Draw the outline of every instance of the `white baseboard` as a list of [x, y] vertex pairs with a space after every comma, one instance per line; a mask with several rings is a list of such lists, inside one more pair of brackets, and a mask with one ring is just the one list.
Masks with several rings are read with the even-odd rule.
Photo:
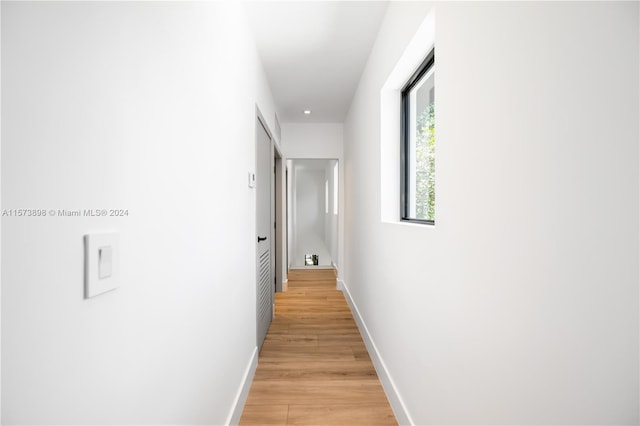
[[374, 343], [366, 325], [358, 310], [357, 306], [353, 300], [346, 284], [343, 280], [338, 280], [338, 289], [342, 290], [349, 305], [373, 363], [386, 395], [395, 414], [397, 420], [400, 425], [412, 425], [414, 424], [393, 380], [390, 375], [384, 362]]
[[333, 269], [333, 265], [307, 265], [303, 266], [293, 266], [289, 269], [290, 271], [307, 270], [313, 269], [318, 270], [329, 270]]
[[256, 371], [258, 360], [258, 348], [255, 347], [244, 375], [240, 387], [238, 391], [230, 414], [226, 423], [228, 425], [238, 425], [241, 417], [248, 394]]
[[339, 275], [339, 270], [335, 262], [333, 261], [332, 260], [332, 265], [335, 271], [337, 279], [337, 287], [336, 285], [337, 290], [342, 290], [344, 287], [344, 282], [341, 278], [340, 273]]

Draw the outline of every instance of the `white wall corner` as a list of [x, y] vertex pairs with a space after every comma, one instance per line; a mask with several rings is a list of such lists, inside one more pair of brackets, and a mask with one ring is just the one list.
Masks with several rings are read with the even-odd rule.
[[256, 345], [254, 349], [249, 361], [248, 365], [237, 393], [233, 406], [226, 423], [228, 425], [238, 425], [241, 417], [248, 394], [257, 368], [258, 358], [258, 349]]
[[364, 320], [361, 316], [344, 280], [338, 280], [338, 288], [343, 291], [348, 304], [354, 317], [361, 335], [364, 341], [380, 381], [398, 422], [401, 425], [413, 425], [414, 423], [387, 368], [369, 332]]

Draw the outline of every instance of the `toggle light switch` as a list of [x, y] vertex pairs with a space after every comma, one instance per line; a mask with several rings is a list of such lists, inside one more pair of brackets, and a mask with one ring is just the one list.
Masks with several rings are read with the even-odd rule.
[[98, 255], [98, 273], [99, 279], [104, 279], [112, 276], [112, 247], [110, 246], [99, 248]]
[[98, 233], [85, 235], [85, 298], [88, 299], [115, 289], [119, 286], [119, 234], [115, 232], [111, 233]]

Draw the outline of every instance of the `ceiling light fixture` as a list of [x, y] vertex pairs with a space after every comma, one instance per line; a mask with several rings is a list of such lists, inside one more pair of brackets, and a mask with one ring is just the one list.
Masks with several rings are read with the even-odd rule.
[[311, 110], [305, 110], [302, 112], [306, 115], [310, 115], [311, 114]]

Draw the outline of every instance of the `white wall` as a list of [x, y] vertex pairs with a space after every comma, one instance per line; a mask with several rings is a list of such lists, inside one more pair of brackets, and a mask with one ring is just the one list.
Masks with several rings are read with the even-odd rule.
[[[255, 194], [247, 185], [247, 171], [255, 169], [255, 103], [268, 119], [275, 116], [272, 101], [241, 6], [224, 3], [2, 3], [2, 206], [7, 209], [30, 208], [59, 209], [128, 208], [129, 217], [81, 218], [2, 218], [2, 421], [6, 424], [222, 424], [228, 421], [239, 388], [255, 348]], [[118, 230], [121, 238], [121, 287], [92, 300], [83, 300], [83, 234], [104, 230]]]
[[287, 158], [308, 158], [340, 159], [343, 155], [343, 123], [282, 123], [282, 141], [281, 145]]
[[346, 287], [357, 307], [398, 394], [405, 416], [416, 424], [638, 424], [638, 367], [638, 288], [639, 44], [637, 3], [436, 3], [437, 207], [435, 227], [380, 222], [380, 89], [431, 6], [427, 3], [391, 3], [345, 124], [345, 195]]
[[[2, 300], [2, 244], [0, 244], [0, 378], [2, 377]], [[0, 379], [0, 424], [2, 424], [2, 380]], [[0, 46], [2, 46], [2, 3], [0, 3]], [[0, 149], [0, 189], [2, 186], [2, 149]], [[2, 102], [0, 102], [0, 135], [2, 134]], [[0, 81], [2, 81], [2, 55], [0, 52]], [[2, 210], [3, 206], [2, 198], [0, 195], [0, 211]], [[2, 100], [2, 84], [0, 84], [0, 100]], [[2, 226], [0, 226], [0, 242], [2, 239]], [[0, 142], [3, 138], [0, 136]]]
[[282, 141], [281, 145], [285, 155], [289, 159], [337, 159], [339, 166], [339, 207], [337, 229], [338, 239], [336, 253], [330, 252], [338, 272], [338, 279], [342, 280], [342, 271], [344, 247], [343, 223], [344, 217], [343, 204], [344, 184], [343, 153], [344, 149], [343, 136], [343, 123], [282, 123]]
[[[2, 367], [1, 369], [2, 361], [1, 357], [2, 349], [2, 279], [2, 252], [1, 248], [2, 244], [0, 244], [0, 425], [2, 422], [2, 383], [1, 379], [2, 375]], [[2, 4], [0, 1], [0, 47], [2, 44]], [[1, 109], [2, 102], [0, 101], [0, 135], [2, 135], [2, 107]], [[0, 81], [2, 81], [1, 73], [2, 67], [2, 56], [0, 53]], [[1, 187], [1, 150], [0, 148], [0, 189]], [[0, 212], [3, 208], [3, 203], [1, 195], [0, 198]], [[0, 100], [2, 100], [2, 84], [0, 84]], [[0, 226], [0, 242], [2, 239], [2, 226]], [[0, 141], [3, 138], [0, 136]]]

